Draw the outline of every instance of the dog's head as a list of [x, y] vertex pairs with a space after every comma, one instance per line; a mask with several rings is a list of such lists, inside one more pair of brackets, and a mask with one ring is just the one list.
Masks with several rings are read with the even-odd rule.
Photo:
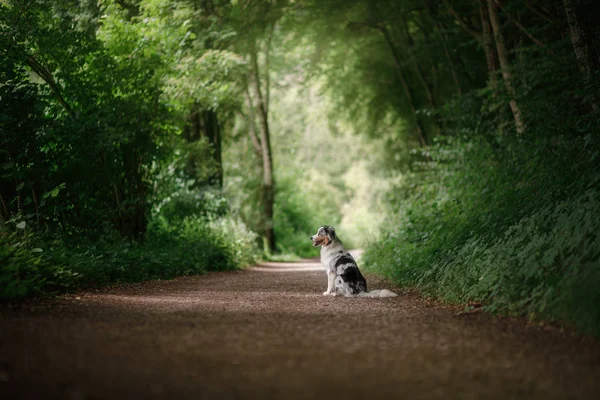
[[327, 246], [336, 239], [335, 229], [331, 226], [324, 225], [318, 229], [317, 233], [311, 237], [312, 242], [314, 247], [321, 246]]

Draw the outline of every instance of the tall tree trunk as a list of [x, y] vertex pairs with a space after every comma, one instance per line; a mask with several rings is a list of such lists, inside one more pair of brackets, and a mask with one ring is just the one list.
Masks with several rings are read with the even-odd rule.
[[[580, 5], [580, 0], [564, 0], [564, 7], [568, 25], [569, 34], [574, 50], [574, 51], [585, 85], [589, 87], [590, 85], [594, 86], [594, 73], [598, 73], [598, 60], [592, 56], [593, 49], [590, 35], [586, 30], [579, 15]], [[590, 106], [595, 113], [599, 108], [598, 99], [592, 86], [592, 96], [589, 100]]]
[[[198, 141], [201, 137], [206, 139], [211, 148], [211, 154], [215, 169], [213, 174], [208, 177], [208, 183], [222, 188], [223, 184], [222, 149], [221, 128], [216, 110], [209, 109], [204, 107], [199, 103], [195, 103], [188, 117], [188, 123], [184, 132], [184, 138], [190, 142]], [[195, 0], [192, 5], [195, 12], [200, 12], [205, 16], [202, 18], [210, 18], [214, 13], [214, 5], [212, 1], [208, 0], [203, 0], [200, 4]], [[139, 15], [139, 4], [134, 0], [116, 0], [120, 3], [130, 4], [129, 7], [137, 7], [137, 11]], [[192, 176], [197, 178], [197, 171], [195, 165], [188, 165]], [[205, 41], [206, 49], [213, 49], [213, 42], [210, 38]]]
[[490, 23], [489, 14], [486, 0], [479, 0], [479, 4], [481, 27], [481, 41], [484, 51], [488, 73], [488, 83], [492, 88], [495, 91], [497, 87], [497, 72], [499, 67], [495, 49], [494, 46], [494, 37]]
[[250, 39], [250, 53], [252, 73], [251, 83], [256, 99], [256, 104], [258, 111], [261, 150], [263, 165], [263, 182], [262, 186], [263, 192], [264, 220], [265, 225], [264, 230], [270, 252], [276, 250], [276, 244], [273, 219], [274, 211], [275, 184], [273, 170], [273, 166], [268, 118], [268, 98], [264, 96], [260, 81], [260, 71], [258, 63], [258, 57], [255, 39]]
[[417, 132], [417, 136], [420, 144], [423, 147], [427, 147], [428, 144], [425, 135], [425, 131], [417, 113], [417, 109], [415, 104], [414, 97], [403, 72], [400, 56], [391, 38], [389, 33], [385, 27], [378, 27], [384, 38], [393, 57], [395, 63], [397, 74], [405, 93], [414, 121]]
[[506, 45], [501, 30], [501, 25], [498, 13], [498, 6], [494, 0], [487, 0], [488, 10], [499, 60], [503, 79], [505, 87], [510, 98], [509, 103], [515, 122], [516, 131], [520, 134], [524, 133], [525, 127], [521, 110], [516, 99], [516, 95], [513, 84], [513, 80]]
[[202, 112], [203, 128], [203, 132], [212, 148], [212, 154], [216, 170], [212, 177], [210, 178], [211, 184], [216, 184], [221, 188], [223, 184], [222, 151], [221, 146], [221, 130], [217, 113], [213, 110], [205, 110]]

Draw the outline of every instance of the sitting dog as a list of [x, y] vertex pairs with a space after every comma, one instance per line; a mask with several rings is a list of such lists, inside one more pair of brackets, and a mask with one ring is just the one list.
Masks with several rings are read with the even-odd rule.
[[386, 289], [378, 290], [367, 292], [367, 284], [365, 279], [358, 268], [357, 263], [337, 236], [333, 227], [325, 225], [319, 228], [316, 235], [311, 237], [314, 247], [321, 246], [320, 256], [320, 260], [326, 271], [328, 280], [327, 290], [323, 293], [324, 297], [328, 295], [335, 296], [339, 294], [346, 296], [383, 297], [396, 297], [396, 294]]

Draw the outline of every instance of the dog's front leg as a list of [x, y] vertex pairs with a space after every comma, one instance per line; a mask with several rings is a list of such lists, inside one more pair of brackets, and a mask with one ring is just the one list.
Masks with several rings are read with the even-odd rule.
[[327, 278], [327, 289], [323, 294], [323, 296], [326, 296], [330, 294], [332, 289], [332, 285], [330, 284], [332, 283], [331, 278], [331, 271], [327, 270], [326, 272]]
[[335, 279], [336, 275], [334, 271], [328, 270], [327, 272], [328, 284], [327, 291], [323, 293], [324, 297], [325, 295], [329, 295], [336, 296]]

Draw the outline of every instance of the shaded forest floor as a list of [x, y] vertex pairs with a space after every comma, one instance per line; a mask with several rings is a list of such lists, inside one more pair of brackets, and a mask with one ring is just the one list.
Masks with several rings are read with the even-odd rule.
[[[313, 259], [294, 263], [267, 263], [240, 271], [218, 273], [143, 284], [93, 293], [84, 293], [41, 302], [0, 308], [0, 392], [3, 398], [88, 399], [209, 399], [271, 398], [310, 399], [319, 397], [350, 398], [474, 399], [487, 398], [592, 399], [600, 394], [600, 345], [597, 341], [551, 328], [527, 327], [524, 321], [481, 314], [457, 315], [459, 309], [433, 303], [415, 294], [396, 289], [400, 297], [389, 299], [322, 297], [326, 282], [321, 266]], [[367, 276], [371, 290], [390, 286], [373, 276]]]

